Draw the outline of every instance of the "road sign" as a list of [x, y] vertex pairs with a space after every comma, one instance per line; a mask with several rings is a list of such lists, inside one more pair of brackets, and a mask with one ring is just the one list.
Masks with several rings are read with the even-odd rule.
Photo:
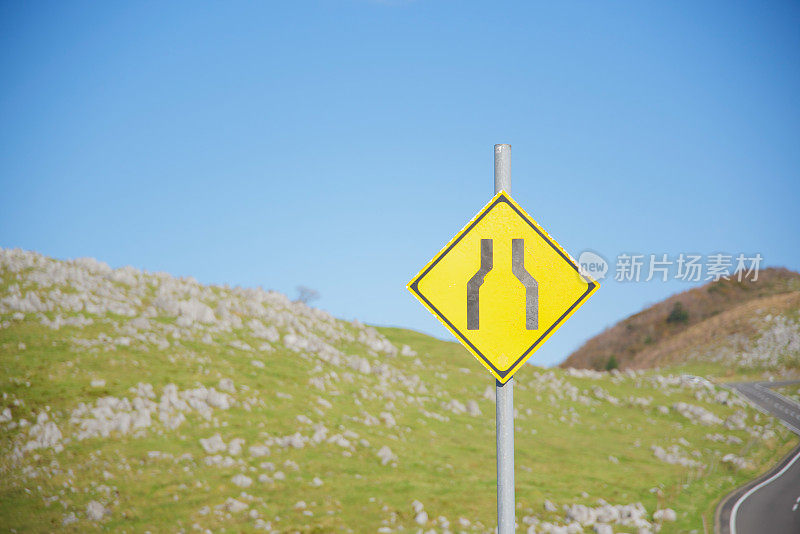
[[582, 275], [576, 262], [504, 191], [500, 191], [422, 270], [408, 285], [409, 289], [478, 359], [501, 383], [505, 383], [531, 356], [600, 286], [597, 282]]

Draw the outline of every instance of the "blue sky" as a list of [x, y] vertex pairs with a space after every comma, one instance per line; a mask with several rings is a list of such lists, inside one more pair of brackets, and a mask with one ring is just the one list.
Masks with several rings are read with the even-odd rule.
[[[194, 276], [203, 282], [272, 288], [293, 296], [300, 283], [321, 291], [319, 306], [341, 317], [409, 327], [444, 337], [447, 332], [407, 292], [404, 285], [492, 195], [493, 143], [513, 144], [513, 195], [573, 256], [593, 248], [613, 263], [619, 253], [761, 253], [765, 264], [800, 269], [800, 103], [800, 3], [486, 2], [446, 1], [384, 2], [333, 0], [320, 2], [56, 2], [0, 3], [0, 246], [30, 249], [61, 258], [92, 256], [111, 263]], [[647, 305], [693, 285], [685, 282], [618, 283], [610, 280], [531, 360], [546, 365], [560, 361], [590, 336]]]

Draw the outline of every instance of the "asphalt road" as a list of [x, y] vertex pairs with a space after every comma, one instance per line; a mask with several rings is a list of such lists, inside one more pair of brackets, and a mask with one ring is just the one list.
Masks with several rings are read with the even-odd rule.
[[[719, 507], [717, 531], [723, 534], [777, 534], [800, 533], [800, 446], [789, 454], [771, 471], [728, 496]], [[731, 384], [730, 387], [746, 398], [759, 409], [776, 417], [796, 434], [800, 435], [800, 404], [771, 390], [771, 388], [800, 383], [800, 381]]]

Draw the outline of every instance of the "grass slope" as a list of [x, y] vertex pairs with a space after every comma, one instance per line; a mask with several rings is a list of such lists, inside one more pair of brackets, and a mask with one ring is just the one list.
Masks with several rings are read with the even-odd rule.
[[[187, 531], [362, 532], [412, 530], [492, 532], [495, 517], [494, 380], [461, 346], [402, 329], [374, 328], [341, 320], [263, 290], [203, 286], [194, 281], [129, 269], [113, 270], [89, 260], [62, 262], [26, 252], [0, 251], [0, 526], [18, 531]], [[525, 367], [515, 378], [517, 518], [522, 529], [548, 533], [561, 524], [588, 530], [602, 523], [619, 532], [635, 529], [603, 506], [641, 503], [644, 513], [637, 521], [644, 531], [702, 532], [719, 497], [769, 467], [796, 443], [785, 429], [712, 384], [667, 373], [602, 373]], [[655, 520], [653, 513], [669, 507], [677, 512], [675, 522]], [[142, 425], [124, 426], [130, 415]], [[217, 435], [223, 444], [205, 441]]]

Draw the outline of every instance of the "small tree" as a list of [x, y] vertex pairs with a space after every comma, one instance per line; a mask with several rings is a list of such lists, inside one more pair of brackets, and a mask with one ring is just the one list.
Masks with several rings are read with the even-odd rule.
[[296, 288], [298, 295], [296, 301], [307, 305], [312, 302], [320, 298], [320, 293], [314, 289], [304, 286], [297, 286]]
[[605, 369], [606, 371], [610, 371], [616, 369], [618, 369], [619, 365], [615, 355], [611, 355], [608, 359], [605, 365]]
[[674, 324], [684, 324], [688, 323], [689, 317], [689, 313], [684, 308], [681, 302], [679, 301], [674, 304], [673, 308], [666, 319], [667, 323]]

